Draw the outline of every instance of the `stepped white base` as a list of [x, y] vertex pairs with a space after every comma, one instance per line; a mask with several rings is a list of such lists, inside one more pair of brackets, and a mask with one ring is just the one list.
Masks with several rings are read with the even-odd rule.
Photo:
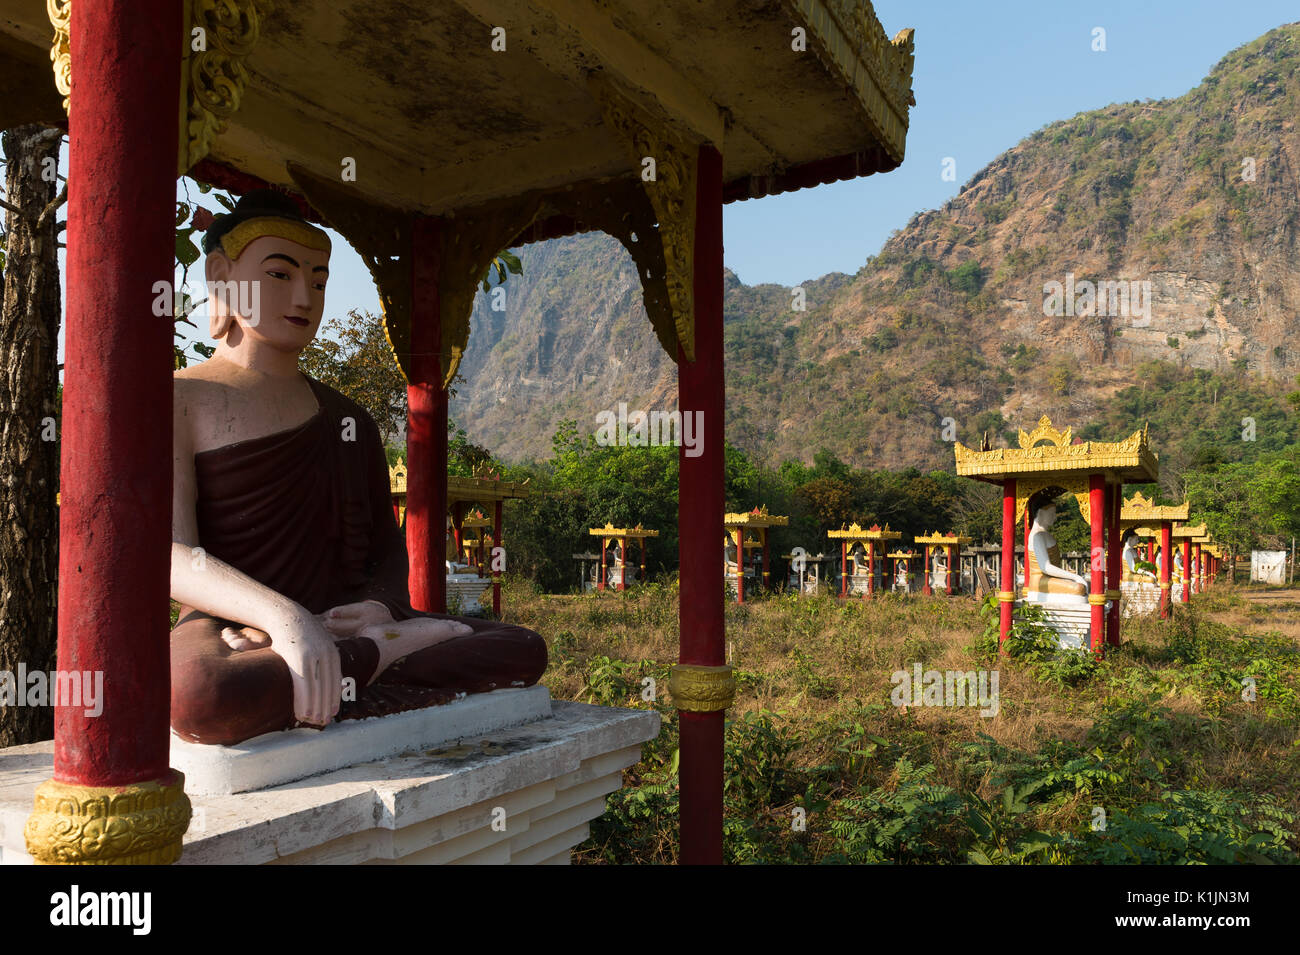
[[1153, 615], [1159, 613], [1160, 599], [1160, 590], [1157, 583], [1142, 581], [1122, 581], [1120, 589], [1122, 597], [1121, 604], [1121, 617]]
[[[522, 726], [467, 738], [457, 745], [399, 754], [267, 789], [232, 795], [192, 796], [193, 815], [179, 864], [446, 864], [451, 863], [568, 864], [571, 849], [589, 836], [589, 822], [604, 812], [606, 795], [622, 787], [622, 771], [640, 758], [642, 743], [658, 734], [660, 719], [654, 711], [600, 707], [555, 701], [551, 717]], [[0, 864], [30, 864], [23, 832], [37, 785], [52, 776], [53, 742], [0, 749]]]
[[492, 583], [492, 577], [480, 577], [474, 574], [452, 574], [446, 576], [446, 587], [448, 608], [457, 608], [448, 612], [465, 616], [479, 616], [487, 613], [483, 600]]
[[[1046, 618], [1046, 625], [1057, 632], [1061, 648], [1076, 649], [1090, 647], [1091, 609], [1090, 605], [1076, 602], [1062, 603], [1039, 601], [1027, 601], [1043, 608]], [[1027, 602], [1023, 600], [1017, 602], [1017, 606], [1022, 606]]]

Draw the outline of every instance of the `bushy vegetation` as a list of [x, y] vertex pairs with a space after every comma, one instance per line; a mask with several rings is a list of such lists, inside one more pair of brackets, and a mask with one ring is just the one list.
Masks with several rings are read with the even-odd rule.
[[[1010, 657], [997, 658], [995, 618], [969, 598], [880, 598], [869, 603], [776, 597], [727, 608], [728, 642], [740, 692], [725, 729], [725, 852], [729, 863], [1297, 863], [1300, 849], [1300, 649], [1293, 617], [1288, 632], [1267, 629], [1274, 622], [1224, 586], [1169, 622], [1127, 621], [1125, 646], [1102, 661], [1051, 647], [1034, 619], [1018, 621]], [[663, 691], [676, 650], [677, 600], [672, 582], [618, 594], [559, 597], [512, 585], [506, 597], [512, 619], [549, 635], [552, 662], [544, 681], [558, 698], [658, 710], [664, 723], [578, 852], [578, 861], [614, 863], [675, 862], [678, 802], [676, 714]], [[891, 674], [917, 664], [939, 669], [1000, 671], [1000, 712], [986, 719], [977, 708], [892, 705]], [[1254, 679], [1254, 702], [1242, 700], [1245, 677]], [[653, 702], [643, 699], [648, 676], [659, 689]]]

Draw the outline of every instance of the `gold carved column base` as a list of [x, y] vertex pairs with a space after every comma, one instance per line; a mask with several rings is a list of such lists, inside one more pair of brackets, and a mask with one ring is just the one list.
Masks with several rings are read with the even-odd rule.
[[677, 710], [692, 712], [713, 712], [726, 710], [734, 702], [736, 686], [731, 666], [709, 666], [686, 664], [678, 664], [672, 668], [669, 685], [669, 691]]
[[25, 827], [27, 849], [38, 864], [95, 865], [168, 865], [180, 859], [183, 837], [191, 818], [191, 805], [184, 791], [184, 774], [171, 769], [169, 778], [120, 786], [96, 787], [47, 780], [36, 789], [34, 810]]

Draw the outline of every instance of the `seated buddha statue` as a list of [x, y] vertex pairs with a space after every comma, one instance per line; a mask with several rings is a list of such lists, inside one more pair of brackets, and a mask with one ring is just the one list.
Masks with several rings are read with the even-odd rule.
[[332, 720], [374, 716], [442, 703], [466, 694], [537, 683], [547, 664], [546, 642], [534, 631], [490, 621], [415, 611], [409, 604], [407, 553], [391, 507], [386, 453], [375, 422], [359, 404], [297, 370], [299, 354], [311, 343], [322, 317], [330, 254], [329, 235], [302, 219], [291, 201], [267, 189], [245, 195], [231, 213], [215, 218], [203, 241], [214, 354], [205, 362], [176, 372], [174, 382], [174, 483], [171, 597], [182, 605], [171, 639], [171, 726], [181, 738], [198, 743], [232, 744], [260, 734], [300, 726], [323, 728]]
[[1122, 574], [1122, 580], [1132, 582], [1156, 582], [1156, 576], [1151, 571], [1138, 569], [1140, 537], [1131, 531], [1125, 539], [1122, 554], [1123, 569]]
[[1049, 491], [1036, 493], [1028, 503], [1032, 522], [1029, 538], [1025, 591], [1025, 600], [1054, 604], [1087, 604], [1088, 582], [1081, 576], [1064, 569], [1059, 564], [1061, 556], [1056, 540], [1049, 530], [1056, 520], [1055, 494]]

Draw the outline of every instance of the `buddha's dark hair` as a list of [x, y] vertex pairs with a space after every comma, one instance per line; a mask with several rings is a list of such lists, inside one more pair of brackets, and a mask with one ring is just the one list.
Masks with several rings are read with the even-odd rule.
[[1027, 508], [1031, 525], [1042, 507], [1055, 504], [1057, 499], [1065, 493], [1065, 488], [1052, 486], [1042, 489], [1032, 494], [1027, 503]]
[[275, 217], [311, 225], [301, 214], [296, 203], [286, 195], [271, 189], [257, 189], [249, 192], [239, 198], [233, 211], [216, 216], [203, 237], [202, 248], [205, 255], [220, 248], [221, 239], [232, 229], [242, 222], [261, 217]]

